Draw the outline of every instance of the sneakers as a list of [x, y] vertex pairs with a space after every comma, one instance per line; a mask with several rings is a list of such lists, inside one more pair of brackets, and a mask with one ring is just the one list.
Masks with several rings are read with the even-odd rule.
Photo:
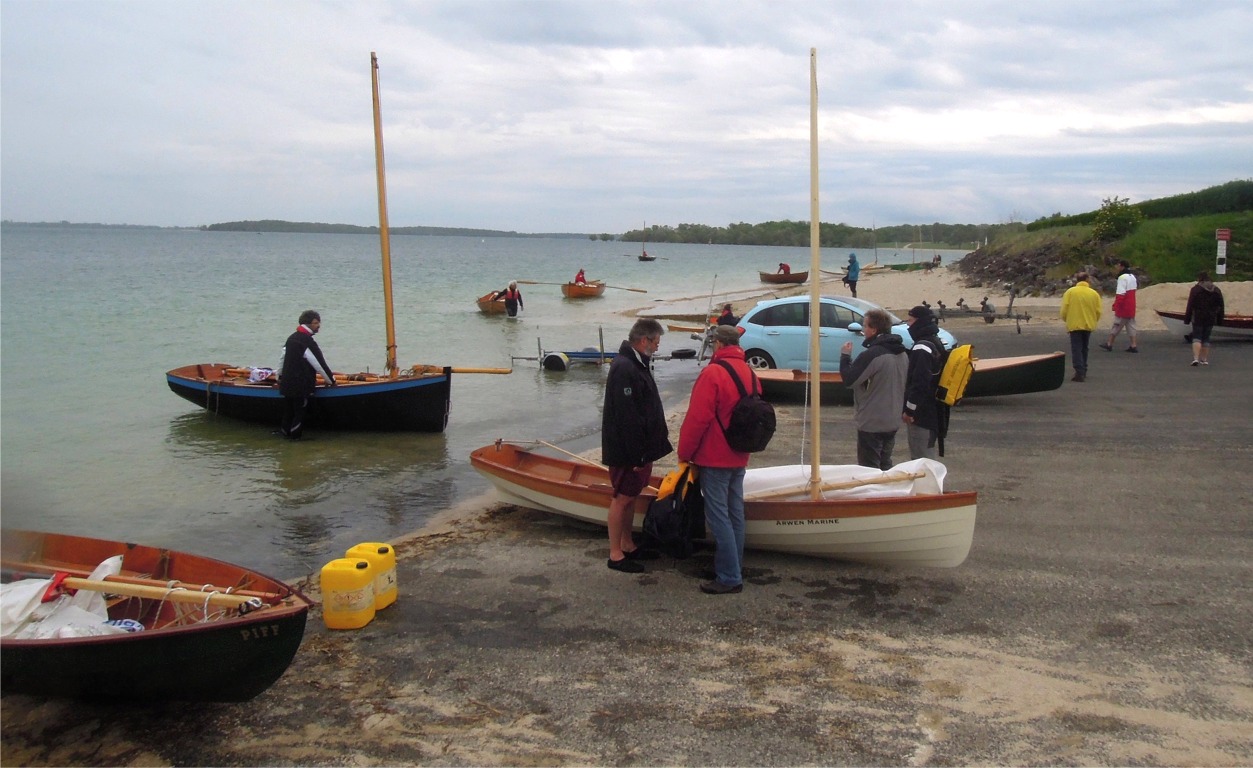
[[726, 585], [714, 580], [700, 583], [700, 590], [705, 593], [714, 595], [740, 593], [743, 591], [743, 584], [733, 585]]
[[1200, 361], [1200, 365], [1204, 366], [1208, 366], [1209, 365], [1208, 361]]
[[1086, 375], [1082, 373], [1075, 373], [1071, 380], [1073, 382], [1078, 382], [1083, 383], [1086, 379]]
[[1194, 359], [1190, 364], [1192, 367], [1196, 367], [1200, 365], [1201, 364], [1199, 360]]
[[1097, 345], [1102, 349], [1106, 351], [1112, 351], [1112, 345], [1104, 343]]
[[641, 563], [627, 558], [616, 561], [612, 559], [607, 560], [607, 568], [626, 573], [641, 573], [645, 572], [645, 568]]
[[1131, 353], [1138, 353], [1138, 348], [1136, 347], [1129, 347], [1124, 351]]

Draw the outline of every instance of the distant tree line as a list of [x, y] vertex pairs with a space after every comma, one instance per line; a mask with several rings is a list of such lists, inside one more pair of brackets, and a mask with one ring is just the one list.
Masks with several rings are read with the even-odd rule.
[[[856, 227], [841, 223], [819, 223], [820, 247], [874, 248], [902, 248], [912, 244], [918, 247], [953, 248], [970, 247], [1002, 233], [1022, 231], [1022, 223], [995, 224], [947, 224], [936, 222], [928, 224], [906, 224], [875, 228]], [[810, 243], [810, 222], [785, 220], [755, 224], [739, 223], [721, 227], [693, 224], [681, 224], [677, 226], [654, 225], [646, 229], [629, 231], [622, 236], [622, 241], [635, 242], [685, 243], [808, 247]]]
[[1253, 180], [1237, 180], [1220, 185], [1189, 193], [1135, 203], [1117, 197], [1107, 198], [1100, 209], [1084, 213], [1066, 216], [1058, 213], [1037, 220], [1027, 225], [1028, 232], [1057, 227], [1083, 225], [1093, 225], [1104, 221], [1110, 214], [1111, 208], [1125, 207], [1138, 211], [1142, 219], [1167, 219], [1216, 214], [1245, 212], [1253, 209]]

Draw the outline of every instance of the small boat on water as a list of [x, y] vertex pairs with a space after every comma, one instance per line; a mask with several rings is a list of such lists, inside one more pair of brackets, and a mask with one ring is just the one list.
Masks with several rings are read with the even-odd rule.
[[[899, 465], [886, 472], [859, 466], [823, 465], [821, 498], [810, 498], [806, 485], [808, 466], [750, 468], [745, 476], [745, 547], [882, 565], [954, 567], [964, 561], [971, 547], [976, 509], [976, 492], [943, 492], [944, 465], [924, 459]], [[470, 464], [495, 486], [502, 501], [605, 526], [612, 489], [607, 468], [597, 464], [543, 455], [503, 441], [474, 450]], [[635, 526], [638, 530], [663, 478], [656, 476], [635, 503]]]
[[[1054, 353], [999, 358], [975, 359], [973, 373], [964, 393], [964, 399], [1017, 395], [1056, 390], [1062, 386], [1066, 372], [1066, 355], [1062, 351]], [[763, 396], [766, 400], [799, 402], [804, 400], [809, 381], [809, 373], [799, 369], [758, 369], [756, 373], [762, 385]], [[839, 373], [823, 371], [820, 375], [820, 396], [823, 403], [851, 404], [853, 400], [852, 391], [845, 386]]]
[[638, 260], [642, 262], [651, 262], [655, 261], [657, 257], [647, 254], [647, 252], [643, 252], [638, 256]]
[[492, 291], [477, 299], [476, 304], [480, 312], [491, 315], [498, 314], [506, 314], [506, 308], [504, 298], [496, 298], [498, 291]]
[[[319, 383], [308, 405], [305, 422], [309, 428], [337, 430], [443, 432], [448, 422], [452, 367], [436, 368], [415, 366], [399, 373], [395, 378], [373, 373], [334, 374], [338, 385], [334, 387]], [[206, 363], [180, 367], [166, 372], [168, 386], [174, 393], [212, 413], [234, 419], [277, 427], [281, 422], [285, 403], [273, 371], [220, 363]]]
[[573, 299], [576, 298], [585, 298], [598, 297], [604, 294], [606, 287], [604, 282], [599, 280], [595, 280], [590, 282], [581, 284], [572, 282], [568, 282], [561, 285], [561, 290], [564, 297]]
[[[287, 669], [301, 643], [311, 602], [298, 591], [276, 579], [230, 563], [168, 549], [77, 536], [8, 529], [0, 533], [5, 579], [5, 635], [0, 640], [0, 685], [5, 693], [119, 700], [137, 703], [171, 700], [235, 702], [250, 700], [271, 686]], [[75, 598], [57, 597], [28, 613], [18, 611], [22, 595], [33, 595], [33, 605], [40, 605], [39, 596], [56, 591], [55, 582], [79, 590]], [[94, 593], [95, 611], [82, 607]]]
[[[303, 423], [309, 427], [345, 430], [443, 432], [449, 415], [452, 367], [417, 366], [402, 372], [397, 363], [392, 293], [390, 239], [386, 203], [386, 190], [380, 110], [377, 56], [371, 53], [371, 65], [376, 163], [386, 337], [384, 374], [334, 374], [345, 386], [317, 385]], [[166, 372], [168, 386], [176, 394], [218, 415], [279, 427], [284, 409], [284, 399], [278, 389], [276, 375], [253, 375], [255, 369], [231, 365], [202, 363], [180, 367]]]
[[[1253, 315], [1233, 315], [1227, 314], [1222, 322], [1214, 326], [1211, 332], [1211, 339], [1253, 339]], [[1191, 340], [1191, 325], [1184, 323], [1185, 311], [1175, 311], [1155, 310], [1168, 331], [1182, 335], [1187, 341]]]
[[760, 281], [772, 284], [803, 284], [808, 279], [809, 271], [784, 273], [775, 273], [759, 271]]

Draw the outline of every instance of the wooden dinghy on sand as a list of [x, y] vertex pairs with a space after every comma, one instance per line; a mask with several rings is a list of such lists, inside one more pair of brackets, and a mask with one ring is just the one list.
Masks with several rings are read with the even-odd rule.
[[62, 587], [79, 590], [76, 597], [56, 597], [13, 624], [7, 621], [0, 643], [0, 685], [6, 693], [118, 700], [140, 703], [170, 700], [239, 702], [249, 700], [267, 689], [285, 672], [300, 645], [311, 602], [298, 591], [276, 579], [230, 563], [168, 549], [93, 538], [19, 530], [2, 531], [6, 620], [22, 594], [32, 594], [36, 605], [42, 595]]

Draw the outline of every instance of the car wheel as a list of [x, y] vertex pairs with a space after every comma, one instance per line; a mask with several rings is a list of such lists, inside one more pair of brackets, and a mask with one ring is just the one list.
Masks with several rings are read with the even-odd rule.
[[745, 354], [746, 363], [751, 367], [757, 369], [769, 369], [776, 368], [775, 362], [771, 356], [763, 350], [757, 349], [747, 350]]

